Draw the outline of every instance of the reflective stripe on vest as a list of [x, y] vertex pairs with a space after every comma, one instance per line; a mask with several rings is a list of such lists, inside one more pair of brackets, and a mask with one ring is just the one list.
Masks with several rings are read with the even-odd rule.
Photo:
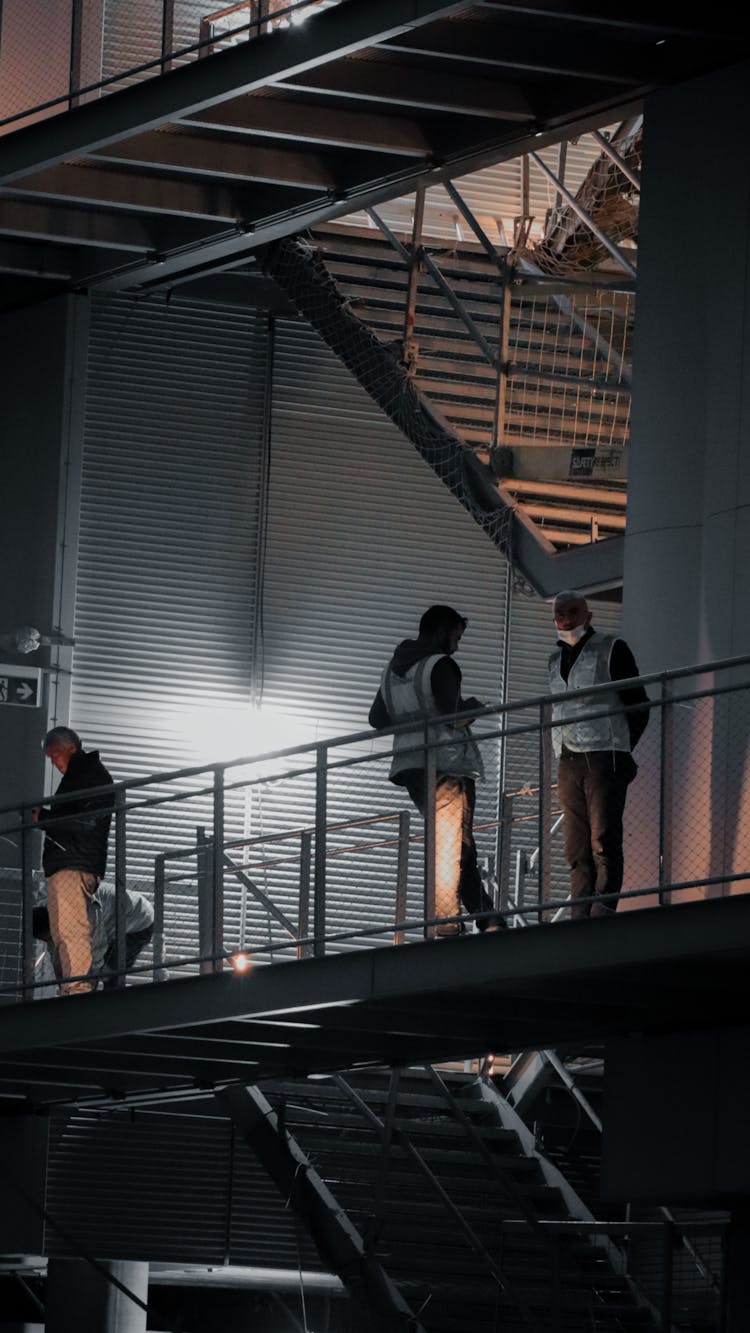
[[[552, 695], [566, 695], [564, 702], [553, 704], [553, 721], [563, 721], [565, 725], [554, 727], [552, 733], [554, 753], [559, 757], [563, 744], [572, 751], [614, 750], [630, 752], [631, 746], [627, 718], [622, 709], [622, 703], [616, 690], [580, 697], [576, 692], [611, 680], [609, 664], [615, 637], [594, 632], [584, 645], [574, 663], [566, 683], [561, 674], [560, 667], [562, 654], [559, 646], [551, 655], [549, 661], [549, 684]], [[610, 710], [608, 714], [586, 720], [576, 720], [583, 715], [606, 708]]]
[[[393, 755], [389, 776], [393, 778], [398, 773], [423, 768], [425, 762], [424, 745], [424, 717], [441, 717], [431, 686], [431, 672], [444, 655], [436, 654], [420, 660], [402, 676], [393, 671], [390, 664], [384, 670], [381, 682], [381, 692], [392, 722], [397, 725], [419, 717], [423, 722], [417, 729], [394, 736]], [[467, 730], [457, 731], [448, 723], [440, 721], [428, 727], [428, 738], [435, 760], [435, 768], [438, 775], [479, 778], [483, 777], [483, 766], [477, 745]]]

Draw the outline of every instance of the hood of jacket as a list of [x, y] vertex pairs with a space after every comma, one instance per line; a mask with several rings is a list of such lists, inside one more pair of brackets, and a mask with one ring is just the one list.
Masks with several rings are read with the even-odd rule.
[[419, 661], [430, 656], [439, 655], [445, 655], [433, 639], [420, 638], [403, 640], [396, 648], [390, 663], [391, 668], [395, 674], [402, 677]]

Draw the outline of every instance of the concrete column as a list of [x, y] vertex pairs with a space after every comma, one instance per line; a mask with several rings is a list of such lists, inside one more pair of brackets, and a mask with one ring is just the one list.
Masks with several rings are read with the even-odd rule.
[[[83, 1259], [50, 1259], [48, 1266], [45, 1333], [69, 1333], [73, 1329], [78, 1333], [145, 1333], [147, 1325], [145, 1311]], [[145, 1305], [148, 1293], [148, 1263], [133, 1261], [109, 1261], [103, 1266]]]
[[[750, 559], [750, 163], [745, 148], [750, 128], [749, 65], [745, 64], [654, 94], [646, 104], [629, 478], [628, 521], [624, 575], [623, 631], [645, 673], [750, 652], [750, 626], [746, 589]], [[723, 874], [750, 866], [750, 700], [746, 693], [733, 701], [696, 703], [676, 710], [676, 777], [674, 806], [673, 879], [688, 879]], [[654, 720], [637, 755], [643, 769], [628, 806], [627, 887], [653, 882], [655, 866], [654, 797], [658, 763], [658, 725]]]

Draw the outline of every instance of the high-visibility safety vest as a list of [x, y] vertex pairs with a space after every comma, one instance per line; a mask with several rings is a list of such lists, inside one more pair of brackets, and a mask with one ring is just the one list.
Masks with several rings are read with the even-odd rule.
[[484, 770], [478, 747], [467, 727], [456, 727], [440, 713], [431, 686], [431, 672], [444, 655], [436, 654], [420, 660], [401, 677], [389, 665], [384, 670], [381, 681], [381, 693], [393, 724], [405, 723], [413, 718], [421, 720], [419, 728], [394, 735], [393, 756], [389, 776], [393, 777], [405, 771], [424, 768], [425, 760], [424, 742], [425, 736], [424, 718], [434, 717], [441, 719], [427, 727], [428, 744], [434, 757], [436, 773], [440, 776], [482, 778]]
[[[555, 649], [549, 659], [549, 678], [550, 692], [555, 695], [565, 695], [565, 700], [553, 705], [553, 721], [565, 724], [552, 729], [553, 748], [556, 756], [560, 755], [563, 746], [572, 751], [582, 752], [598, 750], [631, 751], [628, 722], [619, 695], [615, 689], [581, 697], [578, 691], [611, 681], [610, 660], [615, 638], [595, 631], [586, 642], [575, 660], [566, 683], [561, 674], [561, 647]], [[580, 720], [584, 715], [606, 709], [610, 711], [600, 717]]]

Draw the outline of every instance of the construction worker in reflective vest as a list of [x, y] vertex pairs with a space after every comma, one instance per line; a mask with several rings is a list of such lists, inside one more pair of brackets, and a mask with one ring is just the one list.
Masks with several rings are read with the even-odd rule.
[[[467, 619], [447, 605], [431, 606], [420, 619], [418, 639], [400, 642], [384, 671], [369, 714], [369, 723], [375, 730], [419, 718], [419, 726], [394, 736], [393, 754], [389, 777], [394, 784], [405, 787], [417, 808], [425, 815], [425, 719], [436, 719], [428, 728], [428, 741], [435, 761], [436, 781], [435, 837], [436, 843], [435, 897], [437, 917], [455, 917], [461, 914], [461, 905], [477, 918], [479, 930], [503, 928], [504, 924], [482, 882], [473, 833], [476, 781], [484, 776], [481, 755], [467, 725], [454, 722], [455, 714], [483, 706], [478, 699], [461, 697], [461, 670], [453, 659], [467, 625]], [[446, 922], [435, 927], [437, 937], [463, 932], [463, 922]]]
[[564, 852], [570, 875], [573, 918], [601, 916], [615, 912], [623, 880], [623, 814], [628, 786], [638, 769], [631, 753], [648, 723], [648, 696], [642, 686], [581, 696], [578, 692], [588, 687], [636, 677], [639, 671], [632, 653], [624, 640], [593, 630], [592, 613], [583, 595], [567, 590], [557, 594], [552, 612], [559, 639], [548, 663], [550, 692], [560, 698], [553, 708], [552, 744], [558, 760], [558, 800], [564, 816]]

